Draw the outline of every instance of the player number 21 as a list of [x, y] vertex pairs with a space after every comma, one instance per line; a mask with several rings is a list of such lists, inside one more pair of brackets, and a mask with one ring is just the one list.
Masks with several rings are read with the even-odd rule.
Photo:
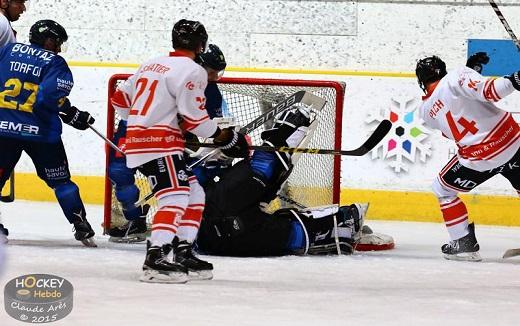
[[[148, 78], [139, 78], [136, 83], [137, 92], [134, 100], [132, 104], [132, 108], [129, 113], [131, 115], [140, 115], [144, 116], [147, 112], [151, 105], [154, 98], [156, 89], [159, 80], [153, 80], [147, 88], [149, 82]], [[138, 101], [148, 88], [148, 94], [145, 101], [144, 105], [140, 108], [135, 108]]]
[[[455, 141], [459, 142], [468, 132], [472, 134], [476, 134], [478, 132], [478, 128], [476, 128], [476, 122], [467, 120], [463, 117], [459, 118], [456, 123], [450, 111], [449, 110], [446, 114], [447, 121]], [[463, 128], [460, 131], [459, 126]]]

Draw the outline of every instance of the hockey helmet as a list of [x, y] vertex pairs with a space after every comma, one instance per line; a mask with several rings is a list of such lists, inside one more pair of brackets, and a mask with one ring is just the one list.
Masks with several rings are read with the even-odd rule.
[[172, 44], [174, 49], [181, 48], [197, 52], [201, 46], [203, 52], [206, 47], [206, 43], [208, 39], [208, 35], [204, 26], [200, 22], [181, 19], [174, 26], [172, 30]]
[[227, 64], [224, 55], [218, 46], [214, 44], [208, 44], [208, 48], [205, 52], [200, 54], [197, 58], [197, 62], [204, 67], [208, 67], [217, 71], [221, 71], [225, 69]]
[[40, 20], [31, 26], [29, 34], [29, 40], [31, 44], [36, 44], [42, 46], [44, 46], [47, 39], [50, 39], [54, 41], [57, 48], [62, 47], [60, 46], [68, 40], [68, 36], [65, 30], [61, 25], [56, 22], [52, 20]]
[[435, 56], [431, 56], [422, 59], [417, 62], [416, 69], [416, 75], [421, 89], [426, 92], [426, 85], [433, 82], [437, 81], [443, 78], [447, 73], [446, 69], [446, 65], [439, 57]]

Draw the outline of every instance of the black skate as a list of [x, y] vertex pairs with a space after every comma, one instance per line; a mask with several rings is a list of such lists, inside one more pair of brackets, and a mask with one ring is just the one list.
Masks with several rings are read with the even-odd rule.
[[[143, 265], [143, 274], [140, 278], [140, 281], [151, 283], [186, 283], [188, 280], [188, 269], [184, 266], [178, 263], [168, 261], [168, 256], [172, 249], [172, 244], [166, 244], [160, 247], [158, 246], [151, 246], [150, 240], [147, 243], [147, 251], [145, 261]], [[175, 238], [174, 243], [175, 244], [177, 238]]]
[[146, 240], [147, 227], [146, 218], [139, 218], [139, 219], [131, 221], [121, 226], [112, 228], [108, 231], [108, 235], [110, 236], [109, 241], [119, 243], [132, 243], [141, 242]]
[[174, 250], [175, 254], [175, 262], [179, 263], [188, 268], [189, 272], [189, 280], [211, 280], [213, 277], [212, 271], [214, 266], [210, 263], [202, 260], [195, 256], [192, 251], [192, 245], [186, 241], [180, 241], [176, 246]]
[[444, 244], [441, 248], [445, 258], [449, 260], [466, 261], [481, 261], [482, 259], [479, 253], [479, 245], [476, 238], [474, 228], [474, 223], [468, 224], [469, 233], [465, 236], [459, 239], [449, 242], [449, 244]]
[[75, 239], [82, 242], [84, 246], [91, 247], [97, 247], [96, 243], [94, 242], [93, 237], [95, 233], [88, 221], [84, 218], [82, 221], [74, 223], [74, 230], [75, 234], [74, 235]]

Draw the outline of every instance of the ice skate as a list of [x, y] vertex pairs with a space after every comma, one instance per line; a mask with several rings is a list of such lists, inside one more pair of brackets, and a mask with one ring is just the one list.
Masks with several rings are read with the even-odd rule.
[[146, 240], [147, 227], [146, 218], [139, 218], [139, 219], [131, 221], [121, 226], [112, 228], [107, 232], [110, 237], [108, 241], [118, 243], [132, 243], [141, 242]]
[[91, 247], [97, 247], [96, 243], [94, 241], [93, 237], [95, 233], [92, 228], [88, 221], [84, 218], [82, 221], [74, 223], [74, 230], [75, 234], [74, 235], [75, 239], [82, 242], [84, 246]]
[[175, 262], [181, 264], [187, 268], [189, 272], [189, 280], [211, 280], [213, 277], [212, 271], [214, 266], [210, 263], [200, 259], [194, 255], [192, 249], [192, 245], [186, 241], [180, 241], [174, 249], [175, 255]]
[[188, 280], [188, 269], [184, 266], [176, 262], [172, 262], [168, 261], [168, 256], [172, 250], [172, 244], [169, 243], [162, 246], [152, 246], [150, 241], [147, 241], [147, 251], [145, 261], [143, 265], [143, 274], [140, 278], [140, 281], [150, 283], [186, 283]]
[[445, 258], [449, 260], [466, 261], [481, 261], [482, 259], [479, 253], [479, 245], [476, 238], [474, 228], [474, 222], [468, 225], [469, 233], [465, 236], [459, 239], [451, 241], [447, 244], [444, 244], [441, 248]]

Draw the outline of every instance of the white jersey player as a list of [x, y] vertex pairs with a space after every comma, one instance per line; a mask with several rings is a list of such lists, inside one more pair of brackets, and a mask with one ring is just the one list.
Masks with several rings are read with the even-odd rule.
[[474, 233], [474, 224], [468, 222], [468, 213], [465, 205], [458, 196], [458, 192], [468, 192], [495, 175], [500, 174], [507, 178], [520, 195], [520, 128], [510, 113], [497, 108], [494, 103], [516, 90], [520, 91], [520, 83], [519, 72], [502, 78], [486, 78], [474, 70], [467, 67], [461, 67], [448, 73], [444, 62], [435, 56], [422, 59], [417, 63], [416, 72], [419, 84], [425, 93], [420, 110], [421, 117], [429, 127], [440, 130], [444, 136], [455, 141], [459, 151], [440, 172], [433, 184], [433, 190], [439, 201], [442, 214], [451, 239], [450, 243], [442, 246], [442, 251], [446, 259], [480, 261], [479, 246]]
[[21, 14], [26, 11], [25, 0], [0, 0], [0, 13], [1, 11], [0, 20], [0, 48], [6, 44], [16, 42], [16, 33], [12, 27], [10, 22], [16, 21], [20, 18]]
[[[141, 65], [136, 73], [120, 86], [112, 99], [114, 106], [128, 122], [124, 152], [126, 153], [128, 167], [137, 169], [147, 176], [158, 203], [158, 210], [154, 215], [151, 235], [143, 268], [144, 272], [141, 280], [147, 282], [182, 283], [188, 281], [188, 270], [191, 277], [211, 279], [213, 266], [193, 256], [191, 246], [197, 235], [205, 203], [204, 191], [193, 174], [186, 167], [183, 154], [185, 145], [184, 132], [189, 132], [201, 137], [214, 138], [214, 143], [220, 146], [226, 155], [234, 157], [245, 157], [248, 153], [248, 147], [244, 136], [236, 132], [232, 128], [220, 130], [215, 122], [210, 119], [206, 110], [204, 93], [207, 83], [207, 72], [194, 61], [196, 55], [204, 51], [208, 36], [202, 23], [182, 19], [173, 26], [172, 37], [174, 51], [170, 55], [151, 59]], [[168, 261], [168, 254], [174, 249], [174, 262]]]

